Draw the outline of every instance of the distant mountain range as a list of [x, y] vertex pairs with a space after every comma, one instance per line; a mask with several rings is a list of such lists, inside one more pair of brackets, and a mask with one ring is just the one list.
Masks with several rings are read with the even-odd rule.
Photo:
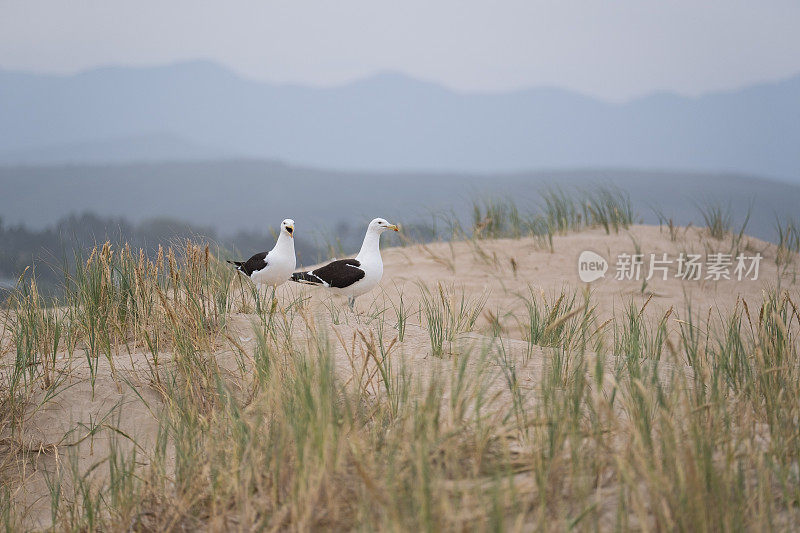
[[44, 75], [0, 70], [0, 164], [109, 163], [176, 160], [191, 161], [244, 157], [277, 159], [315, 167], [372, 170], [447, 170], [465, 172], [506, 172], [515, 170], [600, 167], [724, 171], [800, 180], [800, 77], [694, 98], [659, 93], [620, 104], [605, 102], [560, 89], [541, 88], [502, 93], [462, 93], [390, 72], [338, 87], [322, 88], [270, 84], [244, 79], [211, 62], [191, 62], [152, 68], [102, 68], [70, 76]]
[[192, 161], [222, 159], [231, 157], [231, 153], [190, 141], [173, 134], [154, 132], [155, 133], [119, 138], [113, 138], [97, 141], [78, 141], [59, 143], [32, 148], [12, 150], [0, 153], [0, 163], [44, 165], [99, 163], [150, 162], [167, 161]]

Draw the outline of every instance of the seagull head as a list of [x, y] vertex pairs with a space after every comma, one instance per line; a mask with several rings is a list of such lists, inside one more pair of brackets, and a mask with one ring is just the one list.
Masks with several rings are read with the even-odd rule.
[[374, 218], [370, 223], [368, 227], [368, 231], [377, 232], [379, 235], [385, 231], [390, 230], [399, 231], [398, 226], [390, 223], [384, 219], [380, 218]]
[[295, 222], [291, 219], [284, 219], [281, 224], [281, 232], [287, 234], [291, 238], [293, 238], [294, 226]]

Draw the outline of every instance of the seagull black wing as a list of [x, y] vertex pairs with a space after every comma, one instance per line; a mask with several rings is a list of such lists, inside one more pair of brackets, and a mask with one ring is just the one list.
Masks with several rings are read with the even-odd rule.
[[229, 261], [227, 262], [236, 265], [238, 270], [250, 277], [253, 273], [264, 269], [268, 264], [266, 257], [268, 252], [262, 252], [254, 255], [245, 262], [237, 261]]
[[365, 276], [365, 272], [360, 268], [361, 263], [355, 259], [344, 259], [334, 261], [312, 271], [304, 272], [297, 272], [292, 275], [292, 280], [298, 282], [319, 285], [336, 288], [345, 288], [355, 283], [360, 280]]

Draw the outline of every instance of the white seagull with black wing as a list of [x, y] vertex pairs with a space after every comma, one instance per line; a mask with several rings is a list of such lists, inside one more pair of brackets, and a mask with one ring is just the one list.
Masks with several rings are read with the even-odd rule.
[[226, 261], [236, 266], [237, 270], [247, 276], [257, 285], [263, 285], [276, 287], [289, 280], [296, 266], [296, 261], [293, 236], [294, 228], [294, 221], [290, 219], [284, 219], [281, 224], [280, 234], [275, 245], [271, 251], [255, 254], [246, 261]]
[[381, 218], [376, 218], [369, 223], [360, 252], [355, 258], [336, 260], [314, 270], [305, 272], [297, 272], [291, 275], [291, 279], [296, 282], [326, 287], [334, 292], [347, 296], [350, 308], [353, 309], [356, 297], [368, 292], [378, 285], [383, 273], [383, 264], [381, 256], [379, 243], [381, 234], [388, 230], [398, 231], [398, 227]]

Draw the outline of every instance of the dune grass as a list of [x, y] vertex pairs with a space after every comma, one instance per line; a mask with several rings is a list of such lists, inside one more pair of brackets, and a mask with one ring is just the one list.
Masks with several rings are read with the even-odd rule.
[[549, 347], [560, 346], [569, 349], [585, 349], [590, 338], [586, 335], [592, 331], [595, 323], [595, 308], [591, 304], [589, 293], [581, 295], [563, 288], [559, 295], [548, 298], [545, 294], [537, 295], [533, 289], [529, 287], [527, 294], [519, 295], [527, 312], [527, 319], [523, 323], [524, 338], [529, 343], [529, 349], [539, 346]]
[[485, 306], [488, 295], [484, 294], [473, 297], [464, 293], [463, 289], [458, 289], [438, 283], [435, 292], [420, 282], [419, 286], [422, 298], [420, 314], [424, 319], [424, 324], [430, 338], [431, 354], [435, 357], [442, 357], [448, 351], [452, 354], [453, 344], [459, 333], [472, 331], [478, 318]]
[[[445, 285], [421, 285], [421, 308], [413, 314], [401, 287], [389, 295], [392, 305], [371, 307], [346, 338], [329, 323], [356, 320], [331, 304], [328, 315], [315, 315], [302, 297], [277, 301], [249, 289], [203, 244], [190, 243], [149, 256], [126, 248], [98, 247], [67, 277], [61, 300], [39, 296], [34, 281], [19, 286], [2, 312], [0, 343], [0, 524], [13, 531], [32, 526], [17, 493], [31, 464], [44, 473], [53, 530], [385, 530], [389, 531], [623, 529], [711, 531], [724, 530], [790, 530], [800, 521], [800, 358], [798, 301], [789, 291], [768, 290], [760, 302], [741, 300], [729, 311], [671, 310], [653, 320], [632, 301], [622, 313], [599, 324], [591, 293], [567, 290], [550, 295], [531, 290], [511, 295], [522, 303], [516, 319], [524, 333], [521, 342], [502, 337], [502, 329], [479, 325], [487, 298]], [[58, 443], [32, 442], [26, 430], [34, 413], [68, 397], [75, 369], [85, 363], [91, 383], [107, 378], [147, 404], [158, 427], [150, 439], [124, 432], [125, 404], [110, 405], [102, 419], [81, 422]], [[554, 233], [588, 223], [615, 232], [634, 220], [622, 200], [601, 196], [597, 203], [564, 202], [556, 192], [542, 217]], [[484, 211], [503, 224], [483, 229], [496, 237], [528, 231], [513, 210], [490, 206]], [[252, 344], [248, 345], [231, 326], [231, 315], [245, 311], [252, 322]], [[123, 359], [141, 353], [147, 369], [138, 377], [120, 368]], [[404, 346], [415, 327], [423, 327], [428, 343], [409, 352]], [[97, 445], [90, 469], [80, 466], [78, 451]], [[222, 353], [232, 353], [236, 365], [224, 366]]]
[[790, 265], [800, 252], [800, 224], [793, 218], [782, 220], [776, 217], [775, 227], [778, 238], [778, 251], [776, 257], [776, 263], [780, 266]]
[[710, 202], [698, 206], [703, 221], [710, 237], [717, 240], [721, 240], [731, 231], [732, 225], [732, 214], [730, 205], [726, 205], [716, 202]]
[[602, 227], [608, 235], [612, 230], [616, 233], [634, 223], [635, 217], [631, 201], [626, 192], [615, 187], [605, 186], [597, 186], [591, 189], [578, 189], [569, 191], [556, 187], [550, 187], [540, 192], [541, 202], [535, 209], [521, 210], [513, 199], [479, 199], [473, 201], [472, 232], [472, 239], [535, 237], [552, 248], [553, 235], [582, 229], [588, 227]]

